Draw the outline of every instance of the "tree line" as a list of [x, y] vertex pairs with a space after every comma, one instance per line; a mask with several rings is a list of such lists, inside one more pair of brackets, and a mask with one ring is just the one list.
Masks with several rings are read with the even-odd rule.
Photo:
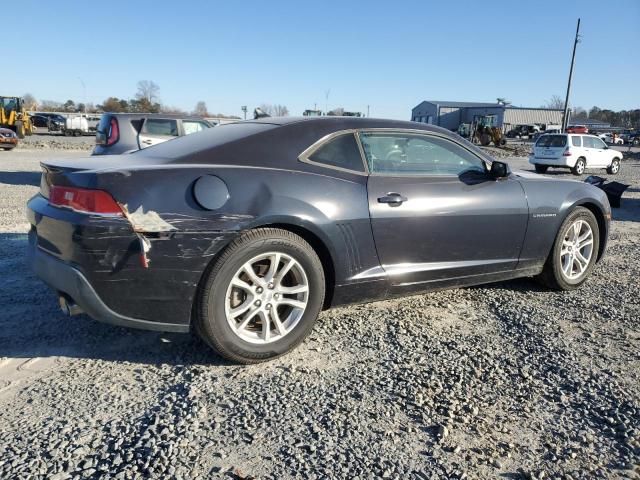
[[[604, 109], [594, 106], [588, 110], [578, 106], [574, 107], [570, 106], [571, 114], [570, 119], [572, 123], [575, 123], [588, 120], [596, 120], [608, 123], [613, 127], [629, 128], [640, 129], [640, 109], [636, 109], [615, 111], [608, 109]], [[560, 96], [554, 95], [547, 103], [542, 106], [543, 108], [558, 109], [564, 109], [564, 100]]]
[[76, 103], [70, 99], [65, 102], [46, 100], [38, 101], [30, 92], [22, 96], [27, 110], [47, 112], [92, 113], [112, 112], [119, 113], [165, 113], [186, 115], [191, 114], [196, 116], [240, 119], [239, 116], [227, 115], [219, 113], [215, 114], [209, 111], [205, 101], [198, 101], [191, 112], [173, 106], [162, 104], [159, 95], [160, 88], [156, 83], [150, 80], [142, 80], [137, 83], [137, 90], [133, 98], [128, 99], [111, 96], [104, 100], [101, 104], [85, 103]]

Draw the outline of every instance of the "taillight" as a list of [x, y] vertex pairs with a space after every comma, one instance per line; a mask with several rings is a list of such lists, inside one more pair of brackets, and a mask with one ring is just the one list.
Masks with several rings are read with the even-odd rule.
[[571, 156], [572, 154], [572, 153], [569, 148], [570, 147], [566, 147], [565, 151], [563, 152], [563, 156]]
[[70, 187], [56, 186], [51, 186], [49, 193], [49, 203], [54, 206], [70, 208], [77, 211], [96, 214], [105, 214], [122, 216], [123, 212], [118, 204], [110, 194], [105, 191]]
[[119, 125], [117, 119], [113, 116], [110, 121], [109, 129], [107, 138], [106, 143], [107, 146], [110, 146], [116, 143], [119, 139]]

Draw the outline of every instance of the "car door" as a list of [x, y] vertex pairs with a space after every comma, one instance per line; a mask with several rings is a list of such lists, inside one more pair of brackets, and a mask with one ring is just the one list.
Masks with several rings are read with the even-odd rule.
[[528, 221], [528, 208], [523, 189], [515, 177], [495, 179], [488, 174], [483, 160], [469, 149], [443, 136], [425, 133], [362, 131], [360, 137], [370, 172], [368, 183], [368, 197], [372, 230], [379, 258], [393, 285], [408, 285], [419, 286], [426, 283], [513, 270], [517, 264]]
[[140, 149], [144, 148], [173, 139], [179, 135], [178, 130], [177, 119], [157, 118], [145, 118], [141, 129], [138, 135], [138, 145]]
[[591, 137], [593, 147], [597, 154], [596, 157], [598, 163], [594, 166], [603, 167], [607, 167], [611, 163], [610, 152], [609, 148], [603, 140], [597, 137]]
[[582, 139], [585, 152], [585, 156], [587, 160], [587, 168], [601, 167], [605, 162], [604, 157], [607, 153], [604, 147], [604, 143], [599, 138], [591, 136], [583, 136]]

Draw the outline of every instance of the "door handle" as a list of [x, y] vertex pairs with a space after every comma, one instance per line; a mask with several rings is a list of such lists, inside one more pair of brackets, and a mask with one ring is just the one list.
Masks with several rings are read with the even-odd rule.
[[141, 142], [148, 145], [150, 145], [152, 144], [152, 141], [150, 140], [145, 140]]
[[392, 206], [398, 206], [409, 199], [397, 193], [389, 193], [386, 195], [378, 198], [378, 203], [386, 203]]

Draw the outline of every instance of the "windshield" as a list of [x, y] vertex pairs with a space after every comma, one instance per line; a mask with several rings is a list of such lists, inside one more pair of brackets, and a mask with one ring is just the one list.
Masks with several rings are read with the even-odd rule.
[[566, 135], [551, 135], [547, 134], [540, 137], [536, 144], [537, 147], [565, 147], [567, 143], [567, 139]]

